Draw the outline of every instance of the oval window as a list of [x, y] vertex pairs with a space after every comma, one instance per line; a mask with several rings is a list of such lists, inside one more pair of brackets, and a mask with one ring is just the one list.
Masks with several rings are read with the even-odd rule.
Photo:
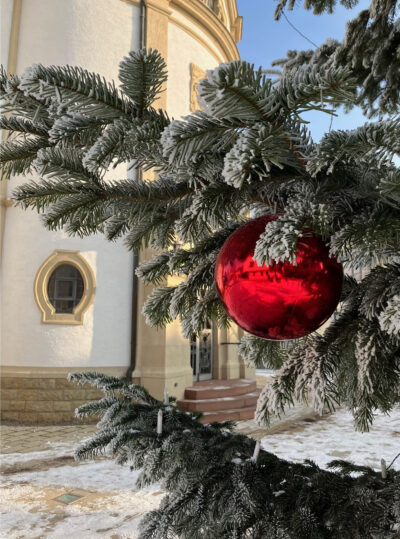
[[84, 291], [84, 284], [82, 276], [78, 269], [74, 265], [68, 264], [64, 264], [57, 266], [50, 276], [47, 286], [47, 292], [49, 300], [55, 309], [56, 313], [73, 313], [74, 309], [79, 303], [82, 298]]

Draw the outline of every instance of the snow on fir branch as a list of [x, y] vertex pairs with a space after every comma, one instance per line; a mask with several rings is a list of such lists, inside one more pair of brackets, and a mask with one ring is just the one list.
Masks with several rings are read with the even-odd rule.
[[[278, 60], [272, 63], [272, 67], [281, 66], [283, 77], [290, 73], [296, 73], [298, 69], [308, 65], [324, 69], [332, 67], [345, 66], [351, 67], [353, 76], [357, 79], [357, 102], [369, 116], [398, 113], [398, 89], [400, 85], [400, 58], [398, 52], [400, 33], [400, 20], [398, 16], [398, 0], [372, 0], [369, 8], [361, 10], [358, 15], [347, 23], [345, 36], [343, 42], [330, 39], [314, 50], [306, 50], [302, 51], [288, 50], [286, 58]], [[305, 9], [312, 9], [314, 13], [319, 14], [325, 11], [332, 13], [337, 2], [330, 0], [308, 0], [304, 2]], [[286, 8], [290, 10], [294, 10], [296, 3], [292, 0], [279, 0], [275, 13], [275, 18], [279, 19]], [[347, 8], [351, 8], [358, 4], [358, 0], [341, 0], [341, 4]], [[347, 108], [352, 108], [353, 104], [347, 103]]]
[[384, 331], [388, 334], [396, 338], [400, 337], [400, 295], [395, 295], [388, 301], [386, 307], [383, 309], [378, 318], [380, 327]]
[[[361, 467], [342, 461], [334, 461], [329, 465], [334, 471], [323, 470], [310, 461], [300, 464], [291, 463], [276, 457], [262, 448], [251, 438], [232, 432], [232, 422], [202, 424], [198, 421], [200, 414], [181, 411], [171, 404], [153, 399], [144, 389], [123, 379], [92, 373], [74, 373], [68, 377], [79, 384], [90, 384], [104, 391], [104, 398], [82, 406], [77, 411], [78, 417], [100, 416], [99, 431], [77, 448], [75, 456], [77, 460], [88, 459], [107, 452], [121, 464], [127, 463], [134, 469], [141, 470], [136, 485], [141, 488], [155, 482], [161, 482], [167, 493], [158, 509], [147, 514], [141, 523], [140, 539], [161, 538], [177, 535], [195, 537], [253, 537], [259, 539], [270, 537], [304, 538], [325, 536], [334, 539], [358, 536], [378, 536], [395, 538], [399, 508], [399, 472], [388, 469], [386, 479], [368, 467]], [[384, 512], [377, 499], [377, 493], [386, 500]], [[158, 429], [160, 410], [163, 417], [161, 435]], [[354, 512], [360, 517], [353, 519]]]
[[[259, 263], [293, 259], [298, 239], [308, 231], [320, 235], [347, 270], [340, 305], [324, 332], [293, 342], [287, 349], [246, 335], [239, 348], [247, 363], [277, 369], [273, 381], [262, 392], [257, 407], [257, 419], [264, 423], [299, 400], [309, 402], [320, 411], [342, 406], [352, 412], [357, 430], [368, 430], [377, 410], [388, 412], [399, 404], [400, 370], [400, 171], [393, 155], [398, 154], [399, 58], [397, 54], [399, 29], [394, 0], [373, 0], [372, 5], [349, 24], [344, 43], [328, 42], [315, 51], [291, 51], [282, 64], [283, 76], [274, 83], [263, 71], [242, 60], [221, 65], [198, 84], [202, 111], [176, 121], [151, 107], [166, 79], [165, 63], [157, 51], [130, 52], [120, 65], [120, 86], [80, 67], [34, 66], [19, 77], [0, 72], [0, 101], [5, 114], [1, 125], [12, 137], [1, 145], [0, 165], [5, 178], [23, 174], [30, 179], [14, 191], [13, 198], [23, 207], [38, 210], [47, 229], [63, 228], [70, 235], [104, 234], [108, 240], [122, 238], [127, 248], [138, 251], [149, 245], [159, 251], [152, 260], [140, 264], [138, 277], [156, 286], [143, 307], [149, 324], [160, 328], [178, 317], [186, 337], [201, 330], [211, 318], [219, 327], [231, 323], [214, 287], [213, 275], [217, 254], [230, 234], [253, 215], [279, 215], [277, 220], [269, 223], [256, 246], [255, 256]], [[202, 426], [194, 415], [164, 407], [142, 388], [121, 379], [87, 373], [70, 378], [103, 389], [106, 398], [83, 406], [77, 414], [101, 416], [100, 431], [77, 452], [78, 458], [91, 457], [108, 448], [118, 460], [142, 469], [141, 483], [163, 480], [168, 491], [159, 511], [148, 514], [142, 528], [142, 539], [178, 535], [190, 537], [319, 538], [396, 537], [400, 520], [399, 477], [392, 469], [385, 480], [371, 469], [352, 479], [350, 471], [361, 471], [348, 463], [338, 463], [334, 473], [322, 471], [312, 463], [301, 465], [285, 462], [262, 450], [254, 463], [254, 441], [231, 433], [232, 424]], [[340, 104], [348, 110], [358, 102], [371, 116], [378, 111], [392, 115], [348, 132], [332, 131], [315, 144], [301, 116], [308, 109], [334, 114]], [[137, 173], [111, 182], [104, 178], [108, 169], [123, 162], [128, 167], [156, 171], [156, 179], [150, 182]], [[311, 0], [305, 4], [319, 12], [334, 8], [331, 0]], [[162, 436], [156, 434], [158, 410], [163, 409]], [[170, 275], [180, 275], [182, 284], [166, 286]], [[282, 0], [278, 10], [295, 5]]]
[[[255, 256], [259, 263], [292, 260], [299, 238], [307, 229], [322, 236], [333, 254], [351, 271], [384, 265], [375, 282], [386, 282], [385, 273], [393, 276], [392, 264], [397, 261], [400, 244], [399, 172], [389, 156], [398, 151], [398, 119], [369, 124], [351, 132], [332, 132], [315, 145], [301, 119], [302, 110], [331, 107], [337, 102], [352, 103], [355, 85], [351, 69], [342, 66], [325, 70], [315, 65], [303, 68], [293, 78], [288, 74], [275, 86], [260, 70], [245, 62], [236, 61], [209, 72], [199, 86], [207, 110], [171, 123], [167, 116], [146, 105], [138, 115], [139, 101], [150, 103], [165, 80], [165, 65], [156, 51], [131, 53], [123, 65], [125, 83], [130, 87], [130, 96], [96, 75], [80, 69], [36, 66], [27, 72], [22, 80], [1, 74], [1, 98], [8, 111], [15, 104], [15, 112], [4, 124], [13, 133], [30, 132], [2, 146], [1, 163], [8, 175], [36, 170], [42, 178], [21, 186], [13, 194], [17, 201], [42, 213], [45, 225], [52, 230], [63, 226], [69, 234], [82, 236], [99, 232], [111, 240], [122, 237], [129, 250], [151, 246], [165, 253], [140, 269], [139, 276], [158, 285], [143, 307], [148, 323], [159, 327], [179, 317], [185, 335], [199, 331], [209, 316], [222, 326], [229, 322], [214, 290], [213, 269], [218, 251], [229, 234], [254, 211], [259, 215], [278, 213], [278, 219], [270, 223], [256, 245]], [[361, 282], [358, 289], [350, 293], [351, 300], [329, 331], [327, 341], [302, 353], [301, 342], [286, 352], [287, 361], [301, 362], [301, 353], [311, 354], [315, 377], [299, 369], [297, 384], [286, 384], [282, 397], [282, 407], [305, 381], [321, 388], [317, 408], [324, 400], [337, 400], [354, 411], [358, 427], [367, 429], [375, 407], [386, 409], [398, 402], [393, 389], [383, 397], [365, 399], [370, 414], [361, 419], [355, 414], [364, 395], [356, 389], [354, 398], [339, 369], [359, 378], [353, 345], [358, 325], [363, 323], [364, 313], [358, 309], [357, 296], [366, 292]], [[388, 370], [388, 384], [396, 385], [398, 378], [397, 336], [383, 317], [375, 320], [373, 341], [382, 339], [382, 332], [392, 336], [388, 350], [381, 350]], [[118, 163], [132, 164], [132, 160], [144, 168], [158, 167], [158, 178], [150, 183], [138, 177], [104, 182], [104, 171]], [[382, 308], [397, 316], [398, 303], [389, 301], [399, 292], [394, 289], [382, 299]], [[177, 287], [165, 287], [162, 281], [174, 272], [187, 280]], [[335, 348], [352, 351], [345, 363], [336, 369]], [[128, 72], [135, 64], [146, 71], [146, 82]], [[260, 344], [256, 362], [263, 356], [267, 365], [272, 351]], [[315, 356], [325, 360], [329, 375], [322, 372]], [[175, 250], [176, 239], [194, 246]], [[243, 346], [243, 355], [251, 358], [253, 347]], [[341, 327], [350, 312], [353, 319], [347, 328]], [[324, 105], [319, 102], [322, 90]], [[378, 375], [374, 391], [378, 391]]]

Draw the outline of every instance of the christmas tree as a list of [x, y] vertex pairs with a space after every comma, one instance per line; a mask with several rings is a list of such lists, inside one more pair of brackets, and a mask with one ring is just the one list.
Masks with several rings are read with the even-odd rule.
[[[15, 201], [42, 214], [45, 226], [83, 236], [101, 232], [110, 240], [123, 237], [127, 248], [137, 251], [150, 245], [158, 254], [140, 265], [138, 277], [156, 286], [143, 307], [149, 324], [158, 328], [179, 317], [186, 337], [201, 330], [210, 318], [222, 326], [231, 323], [214, 285], [214, 267], [224, 241], [245, 222], [257, 216], [278, 214], [257, 241], [254, 255], [259, 265], [293, 261], [299, 240], [307, 229], [322, 237], [346, 271], [340, 306], [325, 333], [314, 333], [284, 348], [278, 343], [246, 334], [239, 348], [243, 357], [254, 365], [279, 369], [273, 382], [260, 394], [256, 419], [267, 422], [272, 414], [280, 414], [297, 399], [312, 399], [317, 410], [346, 406], [353, 414], [356, 429], [368, 430], [377, 409], [388, 413], [399, 401], [400, 363], [400, 172], [392, 156], [400, 154], [399, 86], [400, 28], [394, 0], [376, 0], [349, 25], [343, 44], [330, 41], [314, 51], [290, 51], [287, 58], [276, 63], [283, 68], [276, 81], [243, 60], [221, 65], [198, 84], [201, 110], [184, 119], [171, 121], [165, 112], [152, 107], [167, 76], [165, 63], [156, 50], [132, 52], [120, 63], [120, 87], [78, 67], [32, 66], [20, 77], [2, 71], [0, 83], [3, 110], [9, 114], [1, 119], [0, 127], [11, 134], [1, 147], [0, 162], [5, 177], [37, 171], [41, 181], [30, 181], [13, 192]], [[77, 458], [87, 458], [109, 448], [118, 461], [142, 469], [139, 484], [162, 481], [168, 493], [159, 510], [148, 514], [142, 525], [141, 537], [366, 538], [397, 538], [400, 530], [400, 474], [389, 469], [385, 477], [370, 469], [339, 461], [331, 463], [332, 471], [324, 471], [311, 462], [292, 464], [261, 450], [252, 439], [234, 433], [232, 423], [201, 425], [197, 415], [180, 411], [171, 402], [158, 402], [143, 388], [122, 379], [87, 373], [70, 377], [79, 383], [89, 383], [104, 390], [104, 399], [79, 408], [80, 417], [101, 415], [98, 433], [77, 450]], [[318, 144], [313, 143], [301, 114], [316, 109], [333, 115], [340, 104], [348, 108], [359, 105], [375, 120], [351, 131], [329, 131]], [[123, 162], [135, 170], [134, 178], [111, 182], [104, 179], [106, 170]], [[332, 0], [308, 0], [307, 5], [317, 13], [334, 8]], [[186, 276], [181, 285], [164, 286], [168, 275]], [[287, 1], [278, 2], [277, 17], [283, 12]], [[355, 0], [341, 0], [344, 5], [354, 6]]]

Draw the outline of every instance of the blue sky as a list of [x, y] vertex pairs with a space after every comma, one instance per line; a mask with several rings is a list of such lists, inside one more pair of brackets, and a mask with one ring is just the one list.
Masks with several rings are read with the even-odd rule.
[[[298, 34], [283, 17], [278, 22], [273, 19], [276, 2], [272, 0], [237, 0], [239, 14], [244, 18], [242, 41], [238, 45], [242, 59], [269, 69], [273, 60], [285, 57], [288, 49], [308, 49], [313, 48], [311, 44]], [[326, 14], [317, 16], [302, 8], [303, 1], [299, 0], [298, 7], [291, 11], [286, 11], [287, 17], [301, 32], [318, 45], [322, 44], [328, 37], [343, 40], [346, 22], [356, 16], [362, 9], [366, 9], [369, 5], [369, 0], [360, 0], [359, 5], [351, 10], [346, 10], [341, 6], [337, 7], [333, 15]], [[317, 112], [312, 112], [303, 117], [310, 122], [309, 127], [315, 141], [319, 140], [324, 133], [329, 130], [330, 116]], [[366, 120], [358, 109], [346, 114], [340, 111], [340, 115], [333, 120], [332, 129], [351, 129], [366, 122]]]

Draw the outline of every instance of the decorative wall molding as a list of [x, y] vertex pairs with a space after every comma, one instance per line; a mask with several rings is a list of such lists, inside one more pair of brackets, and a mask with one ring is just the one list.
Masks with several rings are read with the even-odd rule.
[[14, 205], [14, 201], [10, 199], [6, 198], [2, 198], [0, 195], [0, 206], [7, 208], [10, 207]]
[[[34, 294], [35, 300], [41, 312], [41, 323], [48, 324], [82, 325], [85, 313], [93, 301], [96, 288], [94, 273], [87, 262], [78, 251], [64, 250], [57, 250], [49, 257], [48, 257], [39, 269], [34, 282]], [[75, 266], [81, 274], [84, 284], [84, 290], [83, 295], [79, 303], [75, 308], [72, 313], [56, 313], [54, 307], [50, 302], [47, 292], [47, 287], [50, 276], [57, 267], [64, 264], [69, 264]]]
[[[28, 366], [18, 366], [0, 365], [0, 378], [24, 378], [29, 379], [36, 378], [40, 379], [47, 378], [59, 378], [66, 381], [69, 373], [90, 372], [97, 372], [112, 376], [124, 376], [128, 367], [129, 366], [115, 366], [111, 367], [103, 366], [78, 366], [56, 367], [50, 366], [46, 367]], [[9, 389], [13, 389], [10, 385]]]
[[190, 108], [191, 112], [201, 109], [198, 102], [197, 85], [201, 79], [202, 79], [206, 76], [206, 72], [201, 68], [192, 62], [190, 65], [190, 76], [191, 74], [190, 83]]

